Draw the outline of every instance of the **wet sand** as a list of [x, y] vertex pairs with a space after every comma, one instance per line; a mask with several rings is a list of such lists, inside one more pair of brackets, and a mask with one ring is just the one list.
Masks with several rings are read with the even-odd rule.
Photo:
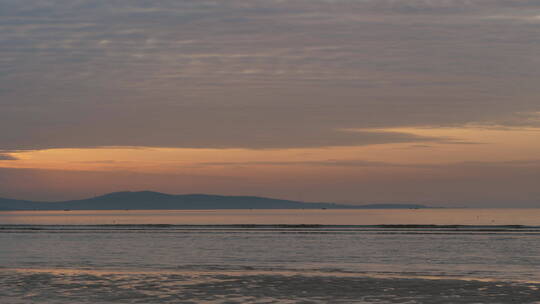
[[199, 274], [189, 273], [123, 273], [63, 272], [0, 270], [0, 302], [8, 304], [31, 303], [198, 303], [531, 303], [540, 302], [540, 283], [483, 281], [451, 279], [399, 278], [385, 278], [297, 274], [293, 275], [274, 274], [212, 273]]

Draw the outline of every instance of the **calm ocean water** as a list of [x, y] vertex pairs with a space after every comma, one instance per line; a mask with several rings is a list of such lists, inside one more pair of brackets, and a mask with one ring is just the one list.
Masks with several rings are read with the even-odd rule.
[[70, 211], [0, 212], [0, 303], [196, 303], [287, 302], [326, 303], [330, 302], [357, 303], [455, 303], [464, 302], [505, 303], [509, 299], [519, 299], [518, 303], [533, 303], [540, 300], [540, 209], [421, 209], [417, 210], [249, 210], [207, 211]]

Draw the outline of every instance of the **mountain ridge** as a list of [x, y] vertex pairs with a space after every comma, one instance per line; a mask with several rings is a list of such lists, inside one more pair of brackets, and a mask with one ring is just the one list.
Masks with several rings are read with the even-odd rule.
[[232, 196], [208, 194], [183, 194], [177, 195], [151, 191], [118, 191], [84, 199], [61, 201], [51, 201], [45, 202], [0, 198], [0, 210], [121, 210], [125, 209], [134, 210], [197, 210], [220, 209], [394, 209], [431, 208], [426, 206], [417, 204], [382, 204], [352, 205], [323, 202], [308, 202], [252, 196]]

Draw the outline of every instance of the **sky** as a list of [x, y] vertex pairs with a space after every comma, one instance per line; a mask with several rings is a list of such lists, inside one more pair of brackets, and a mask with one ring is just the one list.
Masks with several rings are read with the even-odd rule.
[[0, 0], [0, 197], [40, 200], [76, 199], [120, 190], [151, 190], [172, 193], [204, 193], [264, 196], [309, 201], [322, 201], [354, 204], [375, 203], [421, 203], [433, 206], [464, 207], [539, 207], [540, 203], [540, 1], [532, 0], [111, 0]]

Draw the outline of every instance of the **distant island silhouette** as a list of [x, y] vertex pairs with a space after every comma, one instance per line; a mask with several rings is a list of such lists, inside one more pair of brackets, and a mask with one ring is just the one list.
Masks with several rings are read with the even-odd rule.
[[250, 196], [231, 196], [199, 194], [174, 195], [150, 191], [125, 191], [111, 193], [87, 199], [52, 202], [42, 202], [0, 198], [0, 210], [7, 211], [14, 210], [126, 210], [198, 210], [221, 209], [407, 209], [430, 208], [424, 205], [412, 204], [383, 204], [353, 205], [319, 202], [315, 203]]

